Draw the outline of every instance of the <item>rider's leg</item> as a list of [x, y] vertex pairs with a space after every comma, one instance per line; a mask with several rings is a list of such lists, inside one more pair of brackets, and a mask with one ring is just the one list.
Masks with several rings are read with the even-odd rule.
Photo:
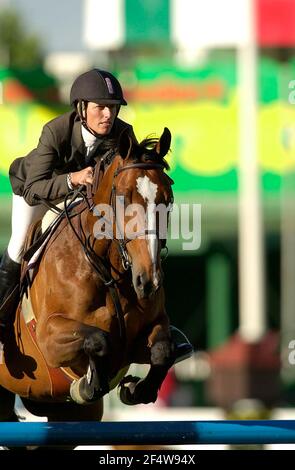
[[22, 260], [23, 250], [28, 229], [31, 224], [42, 218], [45, 213], [48, 209], [44, 205], [29, 206], [23, 197], [13, 194], [12, 206], [11, 231], [11, 237], [8, 246], [8, 253], [11, 259], [15, 262], [20, 264]]
[[[20, 264], [12, 260], [7, 250], [3, 254], [0, 265], [0, 305], [2, 305], [12, 292], [19, 281], [20, 271]], [[1, 306], [0, 308], [0, 322], [1, 320]]]
[[175, 345], [175, 363], [179, 362], [192, 356], [193, 352], [193, 347], [186, 336], [181, 330], [177, 328], [172, 325], [170, 325], [170, 331], [172, 339]]
[[[188, 338], [186, 336], [181, 330], [171, 325], [170, 326], [170, 330], [171, 338], [174, 344], [174, 363], [177, 363], [186, 359], [192, 356], [194, 349]], [[132, 358], [131, 362], [142, 364], [148, 364], [150, 361], [150, 349], [147, 345], [144, 340], [145, 336], [139, 336], [135, 341], [135, 342], [132, 354]]]
[[0, 265], [0, 323], [5, 326], [6, 319], [8, 320], [10, 312], [4, 307], [5, 301], [10, 295], [18, 284], [20, 275], [20, 269], [26, 235], [30, 224], [41, 218], [47, 210], [44, 206], [29, 206], [26, 202], [23, 197], [13, 194], [12, 207], [12, 215], [11, 222], [12, 232], [8, 247], [2, 257]]

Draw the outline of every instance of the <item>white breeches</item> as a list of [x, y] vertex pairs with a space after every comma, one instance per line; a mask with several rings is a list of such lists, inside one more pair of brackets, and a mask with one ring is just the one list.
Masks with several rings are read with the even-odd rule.
[[8, 253], [11, 259], [16, 262], [21, 263], [26, 235], [30, 224], [42, 218], [45, 213], [48, 209], [44, 205], [30, 206], [26, 202], [23, 197], [13, 194], [12, 207], [12, 215], [11, 224], [12, 228], [11, 237], [8, 246]]

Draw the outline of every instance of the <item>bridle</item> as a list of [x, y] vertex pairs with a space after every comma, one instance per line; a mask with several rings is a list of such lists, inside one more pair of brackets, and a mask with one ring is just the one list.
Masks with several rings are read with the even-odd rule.
[[[164, 169], [164, 165], [160, 163], [153, 162], [145, 163], [135, 163], [121, 166], [116, 169], [113, 176], [113, 181], [111, 194], [110, 201], [110, 205], [112, 209], [115, 216], [115, 221], [117, 216], [116, 211], [116, 205], [115, 203], [117, 194], [116, 193], [116, 186], [115, 182], [118, 175], [124, 171], [136, 169], [150, 170], [153, 169]], [[133, 239], [138, 238], [142, 236], [157, 235], [156, 230], [146, 229], [141, 232], [137, 233], [132, 239], [126, 237], [114, 238], [114, 240], [117, 244], [121, 259], [124, 270], [128, 270], [132, 265], [127, 250], [127, 244]]]

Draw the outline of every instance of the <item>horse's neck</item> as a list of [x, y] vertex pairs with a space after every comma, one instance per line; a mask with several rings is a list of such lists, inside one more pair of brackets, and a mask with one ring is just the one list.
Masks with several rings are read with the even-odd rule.
[[[107, 169], [102, 179], [99, 184], [97, 191], [93, 198], [94, 204], [95, 205], [94, 210], [87, 212], [84, 216], [84, 220], [82, 220], [82, 224], [86, 226], [88, 231], [90, 235], [95, 237], [95, 225], [98, 220], [97, 216], [101, 209], [103, 209], [103, 206], [99, 207], [101, 205], [111, 205], [112, 189], [114, 178], [114, 174], [121, 162], [121, 156], [116, 156], [110, 165]], [[103, 238], [105, 239], [96, 239], [94, 245], [95, 253], [101, 256], [105, 259], [111, 243], [116, 243], [109, 239]]]

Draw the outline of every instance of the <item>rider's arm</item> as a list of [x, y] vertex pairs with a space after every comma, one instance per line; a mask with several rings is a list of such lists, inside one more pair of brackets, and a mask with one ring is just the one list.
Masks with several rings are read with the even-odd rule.
[[59, 153], [58, 144], [50, 126], [45, 125], [42, 132], [37, 149], [35, 149], [34, 156], [30, 156], [30, 166], [24, 187], [23, 196], [28, 204], [32, 206], [38, 204], [38, 196], [50, 201], [56, 200], [62, 197], [68, 192], [67, 175], [63, 174], [58, 175], [54, 174], [54, 170], [58, 167], [59, 159]]

